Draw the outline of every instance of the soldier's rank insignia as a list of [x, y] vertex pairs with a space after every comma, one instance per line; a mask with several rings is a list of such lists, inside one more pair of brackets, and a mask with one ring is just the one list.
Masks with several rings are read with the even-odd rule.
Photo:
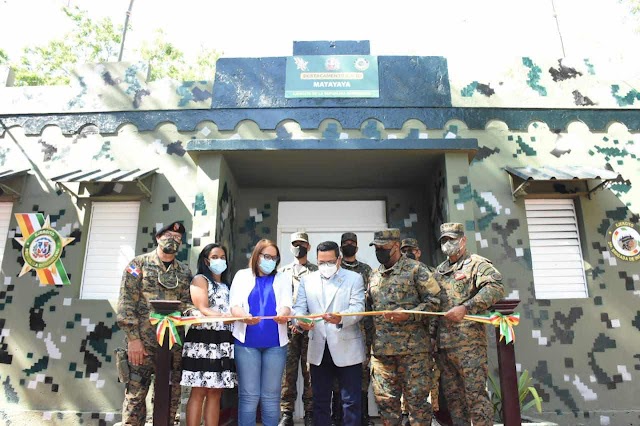
[[456, 282], [455, 284], [454, 282], [454, 287], [457, 292], [462, 292], [464, 289], [464, 284], [460, 282]]
[[454, 278], [457, 282], [458, 281], [462, 280], [466, 278], [466, 275], [462, 272], [457, 272], [454, 274]]

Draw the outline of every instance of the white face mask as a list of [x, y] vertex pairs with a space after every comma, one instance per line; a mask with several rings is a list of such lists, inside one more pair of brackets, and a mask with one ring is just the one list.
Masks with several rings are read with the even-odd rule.
[[323, 265], [319, 265], [319, 271], [322, 276], [327, 279], [331, 277], [337, 272], [338, 268], [337, 264], [321, 264]]
[[442, 244], [441, 245], [441, 249], [443, 253], [447, 256], [454, 256], [459, 252], [460, 248], [460, 240], [449, 240]]

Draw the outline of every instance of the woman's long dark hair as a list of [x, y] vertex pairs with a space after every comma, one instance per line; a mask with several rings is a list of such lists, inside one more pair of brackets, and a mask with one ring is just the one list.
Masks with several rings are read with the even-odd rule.
[[[208, 263], [208, 258], [212, 250], [216, 248], [222, 248], [228, 263], [228, 258], [227, 249], [220, 244], [216, 243], [210, 243], [203, 248], [198, 257], [197, 266], [197, 274], [201, 274], [208, 278], [211, 282], [215, 282], [213, 274], [209, 268]], [[229, 265], [227, 262], [227, 268], [221, 275], [221, 282], [228, 286], [229, 286], [228, 279], [229, 269]], [[218, 287], [215, 286], [214, 285], [214, 293]]]

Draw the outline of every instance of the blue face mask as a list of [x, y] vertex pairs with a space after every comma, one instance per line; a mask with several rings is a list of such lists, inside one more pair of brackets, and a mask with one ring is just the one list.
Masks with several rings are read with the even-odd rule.
[[261, 257], [259, 261], [259, 267], [262, 272], [267, 275], [271, 274], [275, 268], [276, 266], [276, 261], [274, 260], [268, 260]]
[[225, 259], [210, 259], [208, 265], [213, 274], [219, 275], [223, 273], [227, 268], [227, 264]]

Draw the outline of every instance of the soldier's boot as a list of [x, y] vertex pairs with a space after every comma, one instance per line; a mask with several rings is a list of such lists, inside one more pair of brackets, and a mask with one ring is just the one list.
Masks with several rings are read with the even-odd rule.
[[311, 411], [306, 411], [304, 417], [304, 425], [307, 426], [314, 426], [313, 419], [313, 412]]
[[342, 401], [339, 393], [335, 392], [334, 391], [332, 401], [332, 414], [331, 419], [332, 421], [331, 426], [342, 426]]
[[402, 413], [401, 422], [401, 426], [410, 426], [409, 415], [408, 413]]
[[374, 426], [374, 424], [372, 420], [371, 420], [369, 416], [368, 397], [368, 392], [362, 392], [361, 399], [361, 426]]
[[294, 426], [293, 415], [293, 413], [288, 411], [284, 411], [286, 412], [283, 412], [279, 423], [278, 426]]

